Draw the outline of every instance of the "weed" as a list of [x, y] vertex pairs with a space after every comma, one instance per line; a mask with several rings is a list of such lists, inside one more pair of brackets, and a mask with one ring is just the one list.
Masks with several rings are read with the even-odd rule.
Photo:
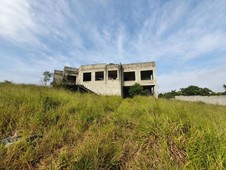
[[0, 135], [1, 139], [9, 137], [13, 131], [19, 130], [23, 139], [29, 136], [41, 135], [41, 138], [34, 141], [24, 140], [19, 141], [6, 148], [0, 143], [0, 169], [225, 169], [226, 167], [226, 120], [225, 107], [211, 105], [200, 103], [192, 103], [179, 101], [158, 99], [142, 96], [137, 96], [132, 99], [122, 99], [116, 96], [100, 96], [89, 94], [81, 94], [63, 90], [45, 87], [40, 87], [32, 85], [18, 85], [6, 83], [0, 83]]

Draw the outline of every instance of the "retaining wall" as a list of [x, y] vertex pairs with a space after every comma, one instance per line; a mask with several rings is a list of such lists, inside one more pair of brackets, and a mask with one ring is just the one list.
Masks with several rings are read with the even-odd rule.
[[226, 106], [226, 96], [175, 96], [175, 99], [178, 100], [186, 101], [197, 102], [203, 102], [209, 104], [223, 105]]

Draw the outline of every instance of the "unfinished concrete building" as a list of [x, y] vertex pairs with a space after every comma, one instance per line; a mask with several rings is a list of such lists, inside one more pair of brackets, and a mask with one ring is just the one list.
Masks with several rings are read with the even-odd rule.
[[155, 62], [143, 62], [145, 63], [121, 64], [102, 64], [84, 65], [79, 68], [74, 68], [65, 66], [63, 71], [55, 70], [54, 73], [54, 83], [59, 84], [64, 84], [73, 87], [77, 89], [83, 89], [84, 91], [88, 91], [93, 92], [97, 94], [104, 95], [116, 95], [124, 97], [127, 97], [128, 95], [129, 88], [136, 83], [139, 83], [143, 88], [148, 90], [149, 94], [157, 97], [157, 90], [156, 71]]

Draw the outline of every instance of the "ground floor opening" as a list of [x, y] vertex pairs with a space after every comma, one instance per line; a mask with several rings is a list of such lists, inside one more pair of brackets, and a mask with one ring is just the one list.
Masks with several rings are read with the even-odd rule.
[[[142, 86], [143, 88], [143, 90], [147, 90], [149, 96], [150, 95], [154, 95], [154, 85], [149, 85], [151, 86]], [[125, 98], [130, 97], [129, 94], [129, 90], [131, 86], [123, 86], [123, 88], [122, 97]]]

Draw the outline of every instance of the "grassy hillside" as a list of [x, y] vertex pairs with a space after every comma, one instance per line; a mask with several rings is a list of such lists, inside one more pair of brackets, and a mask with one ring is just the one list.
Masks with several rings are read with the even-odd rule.
[[[122, 99], [118, 97], [97, 96], [92, 94], [81, 94], [73, 93], [68, 91], [28, 85], [0, 84], [0, 139], [8, 137], [13, 131], [17, 131], [21, 137], [20, 141], [7, 147], [1, 145], [0, 150], [0, 169], [101, 169], [210, 169], [226, 169], [226, 107], [220, 106], [209, 105], [201, 103], [193, 103], [163, 100], [156, 100], [150, 97], [142, 97], [138, 96], [133, 99]], [[25, 140], [31, 135], [43, 135], [43, 137], [33, 140]]]

